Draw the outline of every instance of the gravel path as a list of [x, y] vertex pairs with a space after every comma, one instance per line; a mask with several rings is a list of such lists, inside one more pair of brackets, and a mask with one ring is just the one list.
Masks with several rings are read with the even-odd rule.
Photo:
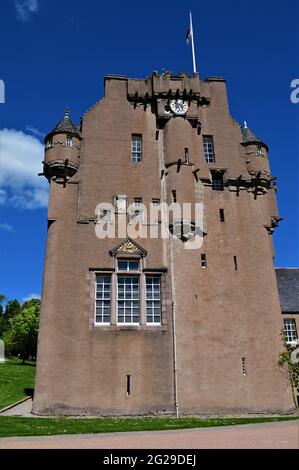
[[5, 411], [0, 413], [1, 416], [16, 416], [31, 417], [35, 417], [37, 416], [31, 414], [32, 404], [32, 398], [29, 398], [29, 399]]

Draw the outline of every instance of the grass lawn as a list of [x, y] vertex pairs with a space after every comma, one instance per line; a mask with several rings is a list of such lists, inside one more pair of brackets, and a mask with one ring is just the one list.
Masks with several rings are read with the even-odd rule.
[[255, 423], [276, 422], [294, 420], [299, 418], [289, 417], [265, 418], [215, 418], [211, 419], [189, 418], [182, 418], [178, 419], [172, 418], [106, 418], [79, 419], [69, 418], [34, 418], [8, 417], [0, 416], [0, 437], [29, 436], [55, 435], [100, 433], [115, 432], [167, 430], [221, 426], [236, 425], [241, 425]]
[[0, 364], [0, 409], [5, 407], [26, 397], [25, 389], [34, 389], [35, 369], [35, 363], [31, 362], [22, 363], [22, 361], [15, 358], [6, 359], [6, 362]]

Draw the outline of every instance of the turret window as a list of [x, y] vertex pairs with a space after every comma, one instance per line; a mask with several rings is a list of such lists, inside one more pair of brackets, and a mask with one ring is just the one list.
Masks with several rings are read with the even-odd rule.
[[205, 162], [209, 164], [215, 163], [215, 157], [214, 146], [213, 137], [211, 136], [203, 136], [203, 140], [204, 154]]
[[71, 136], [67, 136], [66, 139], [66, 144], [68, 147], [72, 147], [73, 145], [73, 140]]
[[46, 148], [49, 148], [53, 146], [53, 137], [50, 137], [47, 142], [46, 144]]
[[131, 158], [132, 162], [141, 162], [142, 160], [142, 135], [140, 135], [134, 134], [133, 136], [132, 134], [131, 147]]

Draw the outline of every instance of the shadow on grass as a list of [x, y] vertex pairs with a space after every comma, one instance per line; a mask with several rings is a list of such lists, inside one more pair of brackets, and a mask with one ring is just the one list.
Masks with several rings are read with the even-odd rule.
[[26, 388], [25, 387], [24, 392], [26, 395], [27, 396], [33, 398], [34, 394], [34, 389], [32, 388]]

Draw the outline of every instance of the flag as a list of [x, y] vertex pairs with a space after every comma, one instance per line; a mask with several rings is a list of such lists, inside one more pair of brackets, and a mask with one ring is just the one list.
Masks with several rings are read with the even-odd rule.
[[186, 43], [189, 44], [190, 42], [192, 32], [191, 27], [189, 27], [186, 34]]

